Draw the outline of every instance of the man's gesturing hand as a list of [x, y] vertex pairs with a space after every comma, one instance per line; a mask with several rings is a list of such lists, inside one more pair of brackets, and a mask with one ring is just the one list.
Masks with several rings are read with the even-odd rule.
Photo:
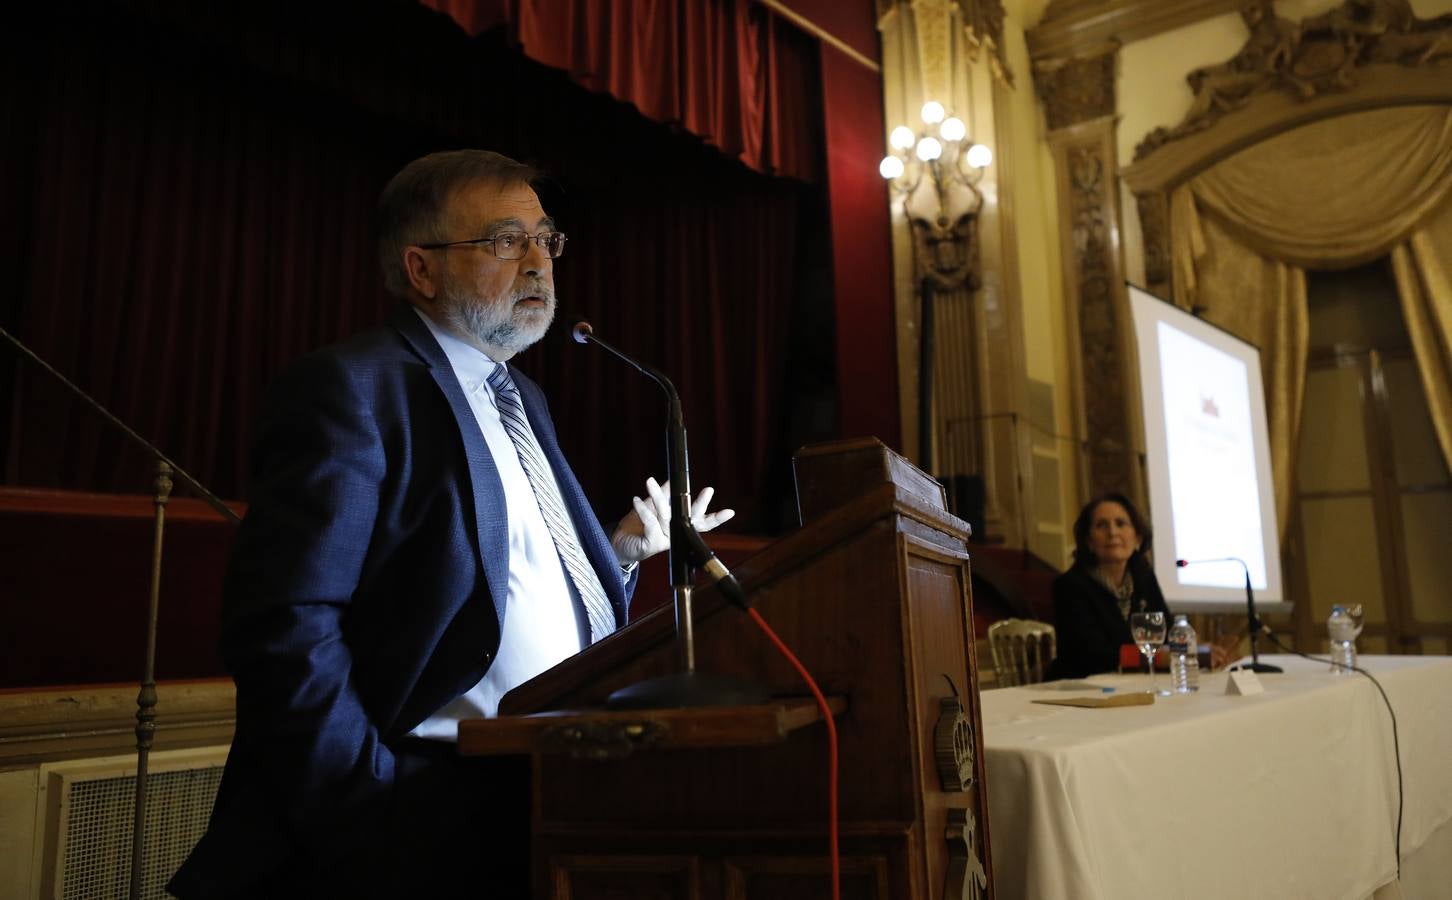
[[[652, 476], [646, 483], [648, 498], [633, 497], [633, 510], [621, 520], [611, 538], [611, 542], [621, 566], [636, 564], [670, 547], [671, 499], [669, 481], [659, 485]], [[709, 486], [702, 489], [691, 504], [691, 521], [698, 532], [707, 532], [734, 517], [734, 510], [728, 508], [708, 513], [707, 509], [715, 491]]]

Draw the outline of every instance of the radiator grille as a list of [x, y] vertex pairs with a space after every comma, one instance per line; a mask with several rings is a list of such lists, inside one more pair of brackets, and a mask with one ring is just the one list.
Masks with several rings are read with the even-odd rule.
[[[99, 898], [124, 898], [129, 894], [135, 775], [71, 781], [60, 894], [66, 900], [95, 900]], [[220, 765], [201, 768], [154, 772], [149, 777], [145, 826], [145, 852], [141, 897], [166, 898], [164, 886], [204, 832], [222, 774]]]

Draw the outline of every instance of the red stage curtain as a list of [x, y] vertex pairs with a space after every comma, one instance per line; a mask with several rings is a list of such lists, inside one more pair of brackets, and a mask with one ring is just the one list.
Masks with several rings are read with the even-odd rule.
[[[287, 87], [226, 59], [206, 60], [204, 48], [168, 51], [140, 20], [99, 8], [91, 22], [44, 20], [13, 34], [18, 55], [6, 58], [32, 88], [5, 93], [8, 153], [0, 181], [25, 197], [6, 211], [25, 238], [17, 251], [18, 292], [4, 305], [6, 324], [57, 368], [193, 474], [235, 498], [243, 481], [248, 420], [255, 414], [261, 388], [285, 361], [378, 319], [389, 304], [377, 284], [371, 222], [376, 187], [389, 175], [390, 160], [354, 150], [372, 140], [369, 127], [335, 121]], [[6, 480], [13, 484], [143, 493], [151, 489], [151, 463], [96, 414], [72, 399], [34, 366], [12, 368], [18, 377], [12, 401]]]
[[891, 447], [901, 448], [888, 212], [888, 188], [876, 169], [883, 154], [884, 119], [881, 81], [877, 75], [833, 48], [823, 46], [821, 59], [828, 171], [837, 329], [837, 378], [842, 401], [841, 432], [848, 436], [874, 435]]
[[[785, 490], [769, 481], [796, 444], [831, 434], [794, 432], [786, 418], [797, 389], [784, 376], [792, 317], [830, 302], [798, 234], [822, 233], [820, 190], [749, 171], [689, 138], [669, 131], [488, 39], [469, 40], [445, 18], [409, 4], [375, 8], [338, 31], [322, 12], [287, 11], [285, 36], [264, 5], [242, 19], [194, 7], [76, 2], [44, 11], [0, 37], [0, 73], [33, 89], [0, 95], [7, 139], [0, 150], [0, 197], [8, 201], [0, 248], [15, 262], [13, 290], [0, 295], [0, 322], [224, 497], [245, 497], [246, 458], [261, 390], [292, 358], [377, 322], [394, 302], [381, 290], [372, 226], [375, 199], [387, 178], [409, 159], [434, 149], [477, 144], [538, 162], [554, 179], [542, 195], [572, 241], [556, 272], [562, 308], [592, 315], [602, 336], [675, 376], [687, 410], [695, 478], [743, 513], [735, 527], [771, 531]], [[567, 452], [603, 515], [623, 515], [647, 474], [664, 475], [663, 405], [658, 391], [613, 359], [566, 341], [558, 330], [519, 360], [545, 387]], [[0, 452], [10, 484], [134, 493], [149, 491], [151, 466], [113, 431], [35, 369], [0, 353]], [[377, 94], [379, 60], [390, 52], [428, 65], [395, 68], [389, 94]]]
[[579, 84], [631, 104], [655, 121], [678, 125], [753, 169], [815, 182], [821, 178], [819, 94], [813, 79], [801, 77], [806, 69], [816, 69], [817, 43], [751, 0], [419, 0], [423, 4], [447, 14], [472, 35], [507, 24], [510, 35], [531, 59], [569, 73]]

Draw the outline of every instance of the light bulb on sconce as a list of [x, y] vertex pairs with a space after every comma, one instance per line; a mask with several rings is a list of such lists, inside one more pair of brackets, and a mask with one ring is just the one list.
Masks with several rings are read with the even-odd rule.
[[879, 172], [895, 192], [911, 196], [920, 183], [925, 170], [930, 174], [942, 208], [946, 206], [951, 184], [961, 185], [977, 196], [976, 186], [994, 158], [989, 147], [971, 141], [965, 120], [951, 114], [940, 102], [929, 100], [922, 106], [920, 114], [925, 127], [917, 131], [905, 125], [895, 126], [889, 134], [890, 153], [880, 163]]
[[[930, 100], [920, 108], [921, 127], [897, 126], [888, 133], [889, 154], [880, 161], [879, 170], [891, 193], [901, 199], [901, 213], [912, 239], [913, 289], [921, 305], [917, 321], [920, 344], [918, 379], [919, 443], [926, 468], [930, 471], [936, 425], [932, 399], [935, 298], [941, 295], [977, 291], [981, 285], [977, 232], [985, 196], [976, 188], [994, 157], [989, 147], [972, 141], [967, 121], [952, 114], [942, 103]], [[935, 203], [919, 194], [925, 172], [930, 178]]]

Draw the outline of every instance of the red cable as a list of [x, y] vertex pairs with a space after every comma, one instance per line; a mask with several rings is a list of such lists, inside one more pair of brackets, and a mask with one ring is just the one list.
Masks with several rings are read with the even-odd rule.
[[838, 843], [838, 744], [835, 720], [824, 696], [812, 676], [798, 659], [774, 632], [754, 608], [748, 608], [747, 613], [798, 672], [813, 694], [827, 726], [829, 747], [829, 841], [832, 893], [831, 900], [840, 900], [840, 867]]

